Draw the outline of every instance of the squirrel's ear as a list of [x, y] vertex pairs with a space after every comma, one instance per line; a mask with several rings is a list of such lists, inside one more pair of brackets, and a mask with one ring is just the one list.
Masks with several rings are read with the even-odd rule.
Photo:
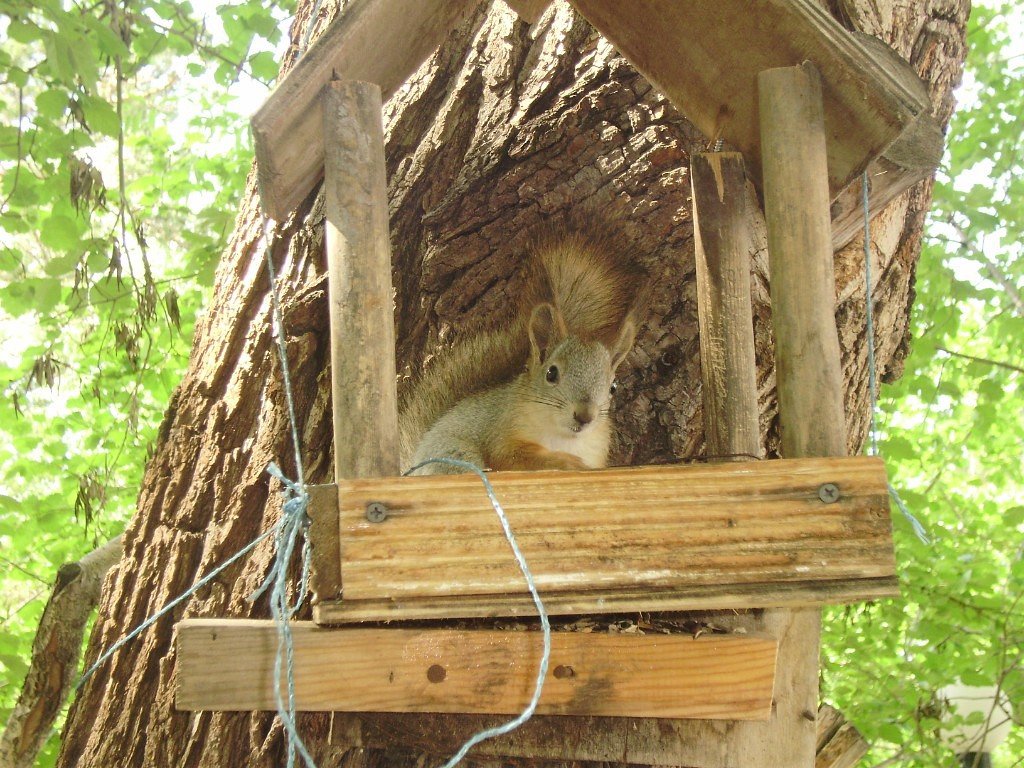
[[635, 339], [636, 332], [636, 328], [632, 319], [628, 317], [623, 322], [618, 336], [611, 350], [611, 366], [613, 371], [616, 369], [626, 356], [632, 347]]
[[531, 352], [531, 365], [538, 365], [553, 346], [557, 344], [567, 336], [567, 330], [562, 316], [552, 304], [546, 302], [536, 305], [530, 315], [528, 330]]

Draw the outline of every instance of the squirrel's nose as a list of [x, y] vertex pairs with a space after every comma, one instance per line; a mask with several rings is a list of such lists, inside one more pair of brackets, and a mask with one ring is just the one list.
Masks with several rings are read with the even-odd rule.
[[582, 427], [593, 421], [594, 415], [592, 409], [588, 406], [579, 406], [573, 410], [573, 417], [577, 424]]

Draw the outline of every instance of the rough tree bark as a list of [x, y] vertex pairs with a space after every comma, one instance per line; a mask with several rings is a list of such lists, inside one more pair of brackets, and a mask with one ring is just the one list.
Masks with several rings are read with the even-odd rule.
[[[622, 436], [613, 454], [613, 463], [643, 463], [702, 456], [703, 440], [688, 166], [690, 154], [709, 143], [566, 5], [558, 1], [531, 27], [497, 0], [483, 5], [385, 108], [400, 373], [415, 370], [437, 348], [470, 329], [477, 318], [504, 313], [517, 283], [516, 260], [532, 225], [584, 207], [621, 220], [638, 259], [659, 279], [652, 314], [619, 391], [616, 417]], [[198, 326], [189, 370], [170, 403], [125, 541], [125, 557], [103, 597], [88, 659], [275, 521], [281, 502], [263, 469], [273, 459], [292, 472], [280, 378], [269, 334], [267, 281], [257, 246], [262, 226], [252, 183], [219, 270], [210, 309]], [[64, 734], [60, 766], [278, 766], [283, 754], [280, 728], [269, 714], [185, 714], [173, 710], [174, 652], [170, 618], [121, 651], [78, 695]], [[328, 481], [331, 474], [331, 416], [322, 197], [312, 195], [281, 228], [273, 252], [283, 286], [288, 342], [309, 481]], [[880, 37], [914, 64], [929, 84], [937, 116], [947, 121], [962, 67], [968, 0], [830, 0], [826, 6], [846, 23]], [[883, 380], [899, 377], [908, 347], [908, 310], [930, 184], [924, 183], [903, 196], [873, 221], [872, 249], [878, 358]], [[837, 317], [842, 347], [850, 450], [863, 444], [868, 422], [861, 243], [855, 242], [836, 255]], [[751, 223], [758, 246], [751, 255], [761, 425], [768, 456], [778, 449], [763, 220], [751, 191]], [[271, 555], [269, 543], [193, 598], [177, 616], [267, 616], [266, 600], [245, 601], [264, 577]], [[308, 714], [299, 723], [322, 768], [349, 762], [390, 763], [389, 755], [349, 754], [330, 746], [330, 717]], [[315, 3], [302, 0], [292, 38], [297, 41]], [[325, 2], [318, 25], [337, 14], [336, 2]]]

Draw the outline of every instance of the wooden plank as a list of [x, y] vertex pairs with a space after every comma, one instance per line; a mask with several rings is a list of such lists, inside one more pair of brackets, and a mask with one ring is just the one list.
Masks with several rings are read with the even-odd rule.
[[370, 82], [330, 82], [323, 92], [323, 132], [329, 147], [326, 157], [325, 204], [331, 338], [332, 400], [336, 478], [399, 474], [398, 419], [391, 257], [380, 88]]
[[[489, 475], [542, 593], [566, 591], [596, 594], [617, 589], [661, 590], [689, 587], [886, 578], [894, 574], [886, 479], [880, 459], [863, 457], [844, 460], [748, 462], [717, 466], [670, 466], [622, 468], [588, 472], [499, 472]], [[475, 475], [345, 480], [339, 484], [343, 597], [356, 600], [523, 593], [526, 589], [498, 522]], [[364, 510], [372, 502], [384, 504], [389, 514], [383, 523], [369, 523]], [[822, 502], [818, 488], [830, 482], [842, 489], [835, 503]]]
[[[481, 631], [426, 629], [324, 629], [307, 622], [293, 623], [296, 705], [299, 711], [429, 712], [516, 714], [523, 709], [532, 695], [541, 653], [541, 635], [536, 632]], [[538, 713], [616, 716], [652, 716], [741, 720], [767, 718], [771, 707], [776, 648], [773, 638], [757, 635], [652, 635], [554, 632], [551, 661]], [[273, 621], [194, 619], [177, 624], [178, 666], [176, 707], [187, 711], [216, 710], [276, 710], [273, 673], [278, 640]]]
[[[833, 581], [732, 585], [701, 584], [692, 586], [679, 586], [666, 590], [642, 589], [600, 590], [563, 593], [545, 591], [543, 598], [546, 610], [552, 615], [633, 613], [637, 611], [692, 611], [811, 607], [880, 599], [899, 595], [898, 583], [895, 576], [881, 578], [847, 579]], [[536, 615], [535, 605], [527, 594], [495, 595], [364, 600], [324, 600], [314, 607], [314, 620], [320, 625], [336, 625], [376, 621], [440, 619], [455, 617], [467, 618], [532, 617]]]
[[[398, 474], [398, 424], [394, 351], [395, 339], [392, 305], [391, 264], [380, 91], [373, 83], [335, 82], [324, 88], [323, 133], [329, 138], [325, 169], [325, 232], [328, 269], [335, 473], [336, 478]], [[337, 515], [323, 514], [324, 507], [331, 504], [322, 495], [337, 492], [334, 486], [319, 486], [312, 491], [311, 513], [314, 568], [312, 580], [313, 591], [320, 598], [336, 597], [340, 591], [340, 548]], [[351, 434], [373, 435], [373, 439], [353, 440]]]
[[691, 158], [691, 175], [705, 434], [708, 458], [759, 458], [761, 453], [751, 293], [751, 240], [746, 208], [746, 174], [742, 154], [721, 152], [697, 154]]
[[450, 30], [477, 4], [476, 0], [354, 0], [318, 39], [279, 84], [251, 120], [257, 163], [258, 182], [264, 212], [276, 220], [283, 221], [296, 205], [306, 197], [324, 175], [324, 141], [321, 91], [331, 79], [368, 81], [378, 84], [386, 101], [438, 46]]
[[815, 768], [854, 768], [869, 749], [869, 744], [855, 727], [847, 721], [840, 711], [827, 704], [822, 704], [819, 708], [817, 718], [816, 751]]
[[[750, 238], [746, 207], [746, 176], [742, 155], [716, 153], [698, 155], [691, 160], [697, 287], [706, 446], [708, 457], [736, 454], [762, 455], [750, 285]], [[777, 700], [771, 716], [766, 722], [737, 723], [727, 740], [721, 741], [713, 723], [680, 723], [674, 730], [679, 740], [718, 746], [730, 766], [783, 765], [796, 746], [784, 720], [788, 704]], [[747, 620], [754, 631], [775, 631], [781, 657], [789, 664], [804, 651], [804, 639], [799, 632], [800, 624], [789, 611], [776, 607]], [[721, 624], [727, 628], [735, 627], [738, 620], [727, 616]], [[851, 581], [837, 582], [849, 587]]]
[[776, 343], [776, 362], [783, 455], [791, 458], [801, 456], [843, 456], [846, 452], [846, 430], [842, 393], [843, 377], [835, 318], [835, 285], [831, 247], [828, 190], [823, 175], [828, 142], [823, 126], [821, 81], [813, 64], [764, 71], [759, 77], [763, 139], [767, 151], [764, 158], [764, 203], [768, 239], [772, 322]]
[[[324, 159], [325, 242], [327, 255], [331, 351], [334, 467], [335, 478], [397, 474], [399, 470], [399, 443], [393, 297], [381, 89], [376, 84], [354, 81], [334, 81], [324, 86], [320, 100], [313, 102], [322, 106], [322, 133], [327, 149]], [[327, 554], [314, 556], [318, 563], [340, 557], [340, 541], [334, 538], [336, 528], [320, 524], [310, 528], [312, 538], [326, 531], [327, 539], [311, 538], [314, 554], [319, 546]], [[338, 595], [340, 572], [314, 582], [318, 598]], [[356, 716], [339, 714], [332, 722], [341, 731], [356, 733], [362, 724]]]
[[340, 570], [340, 539], [339, 518], [335, 511], [337, 502], [337, 489], [334, 484], [307, 486], [310, 497], [308, 512], [310, 519], [310, 540], [316, 544], [311, 546], [311, 566], [310, 583], [314, 596], [314, 600], [326, 600], [339, 596], [341, 591]]
[[[933, 171], [941, 159], [942, 136], [921, 81], [911, 67], [876, 40], [847, 31], [815, 0], [699, 0], [682, 4], [673, 0], [647, 0], [642, 3], [624, 3], [619, 0], [571, 0], [573, 5], [643, 74], [709, 137], [723, 138], [743, 153], [758, 184], [762, 147], [758, 126], [757, 73], [769, 69], [813, 61], [824, 78], [824, 118], [828, 146], [827, 171], [830, 198], [835, 198], [877, 158], [885, 158], [870, 168], [873, 182], [872, 212]], [[845, 204], [837, 211], [836, 248], [856, 234], [856, 210]]]
[[[831, 136], [827, 130], [820, 78], [813, 63], [758, 73], [759, 114], [762, 143], [765, 210], [769, 249], [773, 328], [775, 332], [776, 372], [783, 455], [787, 457], [810, 456], [844, 456], [847, 447], [838, 339], [834, 313], [835, 292], [831, 253], [829, 190], [825, 173]], [[768, 730], [766, 749], [785, 758], [774, 763], [781, 768], [808, 768], [815, 761], [821, 613], [811, 608], [792, 612], [788, 629], [794, 639], [786, 644], [780, 660], [774, 727]]]

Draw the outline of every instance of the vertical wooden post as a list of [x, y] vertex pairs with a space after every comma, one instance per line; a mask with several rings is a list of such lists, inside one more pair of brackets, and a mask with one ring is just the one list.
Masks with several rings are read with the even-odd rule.
[[762, 145], [770, 145], [763, 158], [765, 212], [768, 236], [773, 327], [776, 347], [776, 371], [784, 457], [839, 456], [846, 454], [846, 432], [842, 390], [843, 381], [835, 316], [835, 290], [826, 150], [820, 77], [811, 63], [794, 67], [768, 70], [759, 74], [759, 92]]
[[[696, 155], [691, 162], [705, 431], [709, 458], [743, 454], [756, 457], [761, 455], [750, 284], [750, 240], [746, 210], [745, 174], [742, 156], [733, 152]], [[813, 765], [815, 750], [814, 714], [817, 710], [818, 612], [771, 609], [758, 616], [723, 617], [718, 621], [728, 628], [768, 632], [779, 641], [772, 715], [768, 722], [734, 723], [725, 739], [711, 725], [702, 725], [694, 736], [709, 744], [717, 743], [724, 763], [739, 768], [808, 768]]]
[[745, 207], [745, 173], [742, 155], [738, 153], [702, 153], [691, 158], [691, 174], [705, 434], [708, 458], [755, 458], [761, 455], [750, 283], [750, 239]]
[[[334, 81], [325, 86], [322, 97], [324, 118], [326, 245], [329, 292], [335, 478], [399, 475], [399, 441], [391, 258], [381, 91], [377, 84], [354, 81]], [[352, 713], [333, 713], [330, 726], [332, 743], [360, 744], [363, 719]], [[328, 505], [325, 517], [313, 519], [312, 525], [320, 527], [318, 541], [340, 541], [339, 519], [335, 505]], [[322, 575], [317, 584], [337, 594], [341, 587], [340, 560], [345, 552], [336, 551], [338, 571]]]
[[[785, 457], [844, 455], [846, 438], [838, 338], [835, 322], [835, 300], [825, 134], [820, 79], [816, 69], [810, 63], [760, 72], [758, 79], [765, 207], [769, 249], [773, 328], [775, 335], [776, 371], [783, 453]], [[778, 736], [790, 739], [791, 757], [778, 765], [810, 768], [814, 765], [821, 616], [820, 610], [792, 611], [789, 631], [796, 639], [789, 665], [781, 659], [776, 684]]]
[[324, 96], [326, 246], [328, 259], [335, 464], [335, 477], [354, 477], [398, 475], [399, 465], [394, 316], [381, 97], [379, 86], [368, 82], [335, 82], [326, 85]]
[[[335, 469], [335, 478], [398, 475], [399, 463], [394, 321], [388, 210], [380, 88], [376, 84], [353, 81], [334, 81], [323, 89], [325, 164], [326, 249], [328, 270]], [[313, 588], [320, 598], [336, 597], [341, 587], [339, 552], [314, 553], [317, 566]], [[339, 541], [338, 518], [335, 505], [310, 507], [325, 512], [311, 517], [316, 541]]]

